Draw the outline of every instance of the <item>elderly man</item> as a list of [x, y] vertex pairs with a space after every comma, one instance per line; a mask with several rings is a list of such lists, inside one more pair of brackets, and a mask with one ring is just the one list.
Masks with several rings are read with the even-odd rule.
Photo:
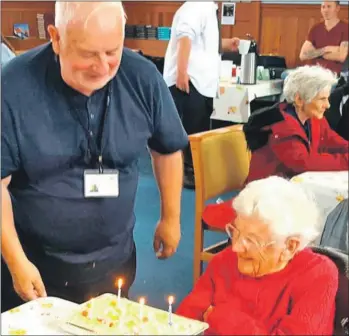
[[180, 199], [182, 184], [182, 150], [187, 144], [187, 136], [183, 128], [171, 96], [161, 76], [150, 62], [133, 52], [123, 48], [125, 16], [120, 2], [56, 2], [56, 24], [47, 28], [52, 42], [22, 55], [8, 64], [2, 75], [2, 142], [1, 146], [2, 206], [2, 256], [6, 266], [2, 268], [2, 310], [48, 294], [79, 302], [104, 292], [115, 292], [115, 279], [121, 276], [124, 281], [122, 293], [126, 296], [135, 276], [136, 260], [133, 232], [135, 222], [134, 205], [138, 179], [138, 159], [148, 144], [150, 149], [161, 198], [161, 216], [154, 235], [154, 248], [159, 258], [168, 258], [175, 252], [180, 239]]
[[209, 325], [208, 335], [333, 335], [335, 301], [338, 285], [338, 271], [333, 262], [326, 257], [313, 252], [307, 247], [319, 234], [319, 216], [316, 204], [305, 192], [300, 185], [290, 182], [279, 177], [274, 176], [262, 180], [251, 182], [234, 200], [232, 204], [236, 216], [226, 228], [233, 245], [215, 256], [191, 292], [178, 308], [177, 313], [190, 318], [206, 321]]
[[[210, 126], [210, 117], [213, 111], [213, 99], [217, 94], [218, 89], [220, 53], [223, 50], [228, 51], [237, 50], [240, 40], [236, 38], [220, 40], [220, 31], [217, 6], [213, 1], [201, 2], [186, 1], [178, 10], [173, 19], [171, 40], [166, 51], [164, 69], [164, 78], [171, 92], [182, 120], [184, 127], [188, 134], [196, 133], [208, 130]], [[184, 187], [191, 189], [195, 187], [191, 153], [189, 145], [184, 152]]]
[[302, 47], [300, 54], [301, 61], [310, 60], [315, 64], [319, 64], [324, 67], [329, 69], [338, 74], [342, 71], [343, 65], [348, 55], [348, 32], [349, 28], [348, 23], [341, 21], [338, 17], [338, 13], [340, 9], [340, 1], [324, 1], [321, 6], [321, 11], [324, 21], [319, 23], [312, 27], [305, 42]]

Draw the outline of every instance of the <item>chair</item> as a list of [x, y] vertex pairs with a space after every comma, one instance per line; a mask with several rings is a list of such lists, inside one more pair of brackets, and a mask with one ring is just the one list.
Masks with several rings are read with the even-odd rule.
[[348, 198], [340, 202], [330, 213], [327, 217], [320, 241], [320, 246], [331, 247], [339, 250], [345, 253], [349, 253], [349, 244], [348, 233], [349, 229], [348, 226], [349, 202]]
[[349, 304], [348, 300], [349, 292], [349, 276], [348, 255], [337, 249], [330, 247], [319, 247], [317, 246], [312, 248], [314, 252], [324, 255], [331, 259], [336, 265], [338, 269], [339, 273], [339, 278], [338, 289], [336, 297], [336, 308], [334, 326], [334, 335], [349, 335]]
[[223, 231], [225, 228], [217, 228], [210, 226], [202, 221], [202, 216], [206, 207], [206, 202], [211, 199], [216, 198], [226, 193], [239, 190], [243, 187], [249, 171], [250, 155], [242, 128], [241, 124], [191, 135], [189, 137], [193, 161], [195, 180], [195, 222], [194, 245], [194, 259], [193, 278], [195, 283], [202, 272], [203, 262], [207, 262], [211, 260], [214, 254], [218, 252], [222, 247], [226, 246], [226, 241], [204, 248], [203, 244], [204, 240], [204, 232], [208, 230], [215, 231]]

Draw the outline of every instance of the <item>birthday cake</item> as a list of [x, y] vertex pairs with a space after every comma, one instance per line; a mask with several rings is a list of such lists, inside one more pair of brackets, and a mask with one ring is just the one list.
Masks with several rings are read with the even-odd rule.
[[89, 332], [99, 335], [198, 335], [208, 328], [208, 324], [201, 322], [186, 318], [145, 305], [121, 298], [121, 299], [112, 294], [105, 294], [80, 305], [78, 308], [67, 321], [67, 326], [75, 328], [74, 332], [77, 333], [77, 329], [81, 329], [82, 334]]

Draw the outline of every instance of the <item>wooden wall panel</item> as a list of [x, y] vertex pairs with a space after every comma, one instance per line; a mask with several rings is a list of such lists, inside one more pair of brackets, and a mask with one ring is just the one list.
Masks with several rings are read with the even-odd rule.
[[[289, 68], [300, 64], [298, 56], [303, 43], [311, 26], [321, 20], [320, 5], [278, 4], [266, 4], [255, 0], [250, 3], [237, 3], [236, 12], [236, 24], [232, 26], [222, 26], [222, 37], [229, 37], [236, 36], [243, 39], [248, 32], [259, 41], [260, 52], [264, 54], [276, 54], [285, 56]], [[1, 27], [3, 35], [13, 35], [13, 23], [29, 23], [31, 36], [37, 36], [36, 13], [54, 13], [54, 1], [2, 1], [1, 19]], [[183, 2], [179, 1], [123, 1], [129, 24], [138, 24], [160, 26], [171, 26], [174, 14]], [[166, 45], [164, 41], [152, 42], [142, 41], [129, 41], [125, 43], [133, 48], [140, 46], [154, 56], [163, 56]], [[342, 5], [340, 16], [343, 20], [348, 20], [348, 6]]]
[[[320, 5], [282, 5], [263, 4], [261, 11], [260, 42], [260, 52], [264, 54], [275, 54], [285, 56], [289, 67], [293, 67], [301, 64], [299, 57], [301, 47], [307, 36], [310, 29], [313, 25], [321, 20]], [[348, 6], [342, 6], [340, 13], [340, 18], [348, 21]]]
[[[128, 24], [152, 25], [157, 26], [171, 26], [175, 12], [184, 3], [180, 1], [159, 1], [155, 2], [145, 1], [125, 1], [123, 2], [128, 19], [127, 20]], [[222, 37], [229, 37], [234, 36], [241, 37], [245, 37], [246, 33], [249, 33], [257, 39], [259, 38], [260, 12], [261, 3], [254, 1], [250, 3], [238, 3], [236, 9], [236, 24], [233, 26], [222, 26]]]
[[177, 10], [183, 2], [177, 1], [124, 1], [123, 3], [127, 17], [127, 23], [131, 25], [136, 24], [143, 25], [164, 26], [168, 27], [172, 25], [173, 16]]
[[[222, 37], [229, 37], [236, 36], [242, 38], [248, 33], [254, 36], [259, 43], [259, 49], [261, 54], [275, 54], [285, 56], [289, 67], [293, 67], [300, 64], [299, 57], [300, 49], [305, 39], [310, 28], [317, 22], [321, 21], [320, 5], [280, 4], [264, 4], [258, 1], [253, 1], [250, 3], [237, 3], [236, 12], [236, 24], [232, 26], [222, 26]], [[152, 2], [126, 1], [124, 4], [128, 17], [128, 24], [142, 24], [171, 26], [175, 11], [179, 8], [182, 2], [164, 1]], [[161, 52], [164, 48], [154, 48], [152, 47], [143, 49], [145, 52], [156, 56], [162, 56]], [[343, 5], [340, 14], [342, 19], [348, 20], [348, 6]], [[137, 48], [137, 42], [126, 41], [126, 45]], [[141, 42], [143, 48], [146, 46]]]
[[37, 13], [54, 13], [54, 1], [1, 1], [1, 31], [3, 35], [8, 36], [13, 36], [13, 25], [16, 23], [28, 23], [29, 27], [30, 37], [38, 37], [37, 19], [36, 17]]
[[246, 38], [246, 34], [250, 34], [259, 42], [260, 15], [261, 7], [261, 3], [258, 1], [253, 1], [250, 3], [236, 3], [236, 14], [235, 25], [222, 25], [222, 37], [228, 38], [233, 37]]
[[[125, 1], [123, 2], [128, 19], [127, 18], [127, 23], [131, 25], [134, 24], [160, 26], [171, 26], [176, 10], [184, 3], [180, 1], [159, 1], [155, 2], [145, 1]], [[258, 40], [259, 38], [260, 16], [260, 11], [261, 5], [259, 1], [248, 3], [238, 3], [236, 7], [236, 21], [235, 25], [222, 25], [222, 37], [226, 37], [226, 38], [234, 36], [244, 38], [248, 32]], [[141, 49], [145, 54], [155, 56], [163, 56], [166, 49], [167, 43], [166, 41], [154, 42], [155, 41], [126, 40], [125, 45], [133, 49]]]

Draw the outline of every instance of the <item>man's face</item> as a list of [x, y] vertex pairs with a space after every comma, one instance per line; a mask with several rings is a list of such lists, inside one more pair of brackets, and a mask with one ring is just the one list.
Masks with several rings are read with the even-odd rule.
[[100, 17], [91, 17], [86, 25], [75, 26], [67, 27], [64, 37], [59, 35], [58, 30], [56, 40], [51, 36], [55, 51], [59, 56], [62, 77], [66, 83], [74, 89], [88, 96], [97, 90], [105, 86], [117, 73], [121, 60], [124, 41], [124, 30], [123, 23], [119, 16], [115, 15], [115, 11], [104, 12], [103, 20], [108, 23], [104, 25], [99, 22]]
[[324, 1], [321, 6], [321, 12], [324, 19], [325, 20], [329, 20], [334, 19], [338, 17], [339, 7], [339, 5], [334, 1]]

